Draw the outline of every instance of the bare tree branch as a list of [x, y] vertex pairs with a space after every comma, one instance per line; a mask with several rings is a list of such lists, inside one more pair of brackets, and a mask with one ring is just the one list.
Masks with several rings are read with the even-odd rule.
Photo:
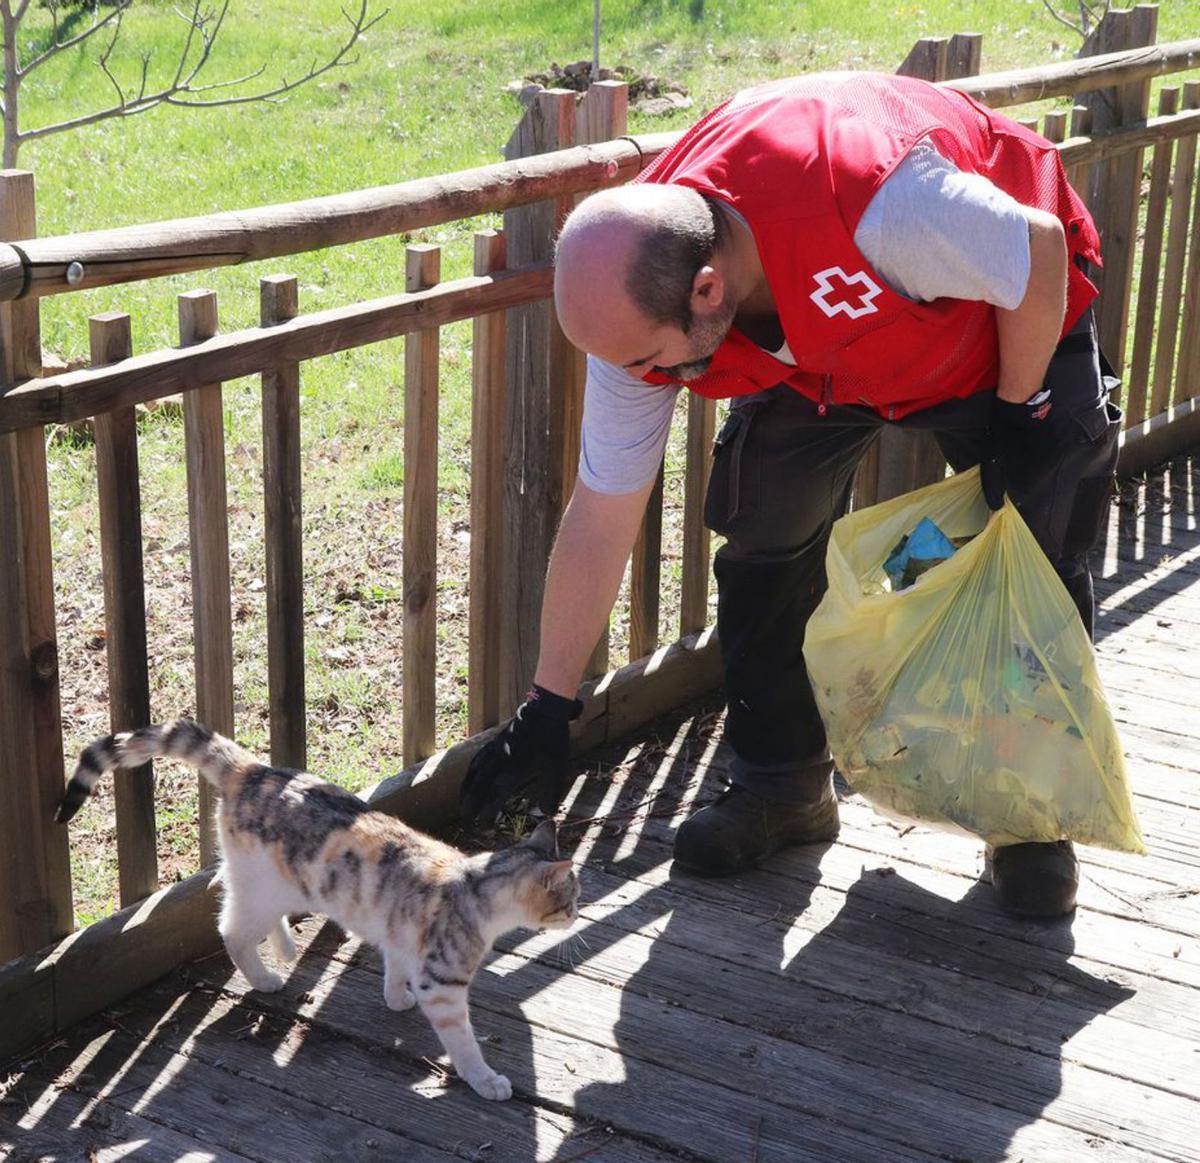
[[124, 105], [125, 99], [122, 87], [108, 67], [108, 61], [119, 35], [121, 22], [118, 18], [114, 29], [113, 34], [106, 48], [98, 60], [98, 65], [116, 90], [118, 102]]
[[[358, 57], [346, 59], [347, 54], [363, 33], [370, 29], [388, 14], [388, 9], [367, 21], [367, 0], [361, 0], [360, 9], [357, 17], [353, 17], [343, 9], [343, 14], [351, 27], [346, 40], [336, 53], [318, 68], [315, 60], [305, 75], [292, 82], [286, 81], [272, 89], [253, 94], [210, 101], [179, 100], [173, 94], [164, 98], [164, 103], [176, 106], [199, 107], [213, 107], [274, 100], [337, 67], [348, 67], [358, 62]], [[205, 87], [183, 86], [179, 91], [185, 93], [197, 93], [205, 91]]]
[[[192, 14], [190, 18], [183, 15], [178, 9], [174, 9], [177, 15], [188, 23], [188, 33], [179, 60], [172, 86], [179, 87], [191, 50], [191, 45], [197, 30], [200, 30], [203, 37], [203, 25], [206, 18], [200, 15], [200, 0], [194, 0]], [[224, 10], [220, 18], [224, 18]]]
[[1078, 34], [1080, 33], [1080, 27], [1070, 20], [1063, 16], [1055, 9], [1050, 0], [1042, 0], [1043, 5], [1046, 10], [1054, 20]]
[[1042, 0], [1043, 5], [1046, 10], [1057, 22], [1070, 29], [1086, 41], [1092, 26], [1101, 22], [1111, 6], [1111, 0], [1105, 0], [1102, 10], [1098, 16], [1095, 8], [1084, 0], [1079, 0], [1080, 23], [1076, 23], [1072, 20], [1064, 16], [1055, 8], [1050, 0]]
[[252, 72], [237, 78], [201, 86], [191, 85], [187, 91], [191, 93], [201, 93], [224, 88], [234, 87], [258, 78], [266, 71], [267, 66], [264, 64]]
[[[133, 0], [119, 0], [111, 12], [82, 32], [64, 41], [58, 41], [58, 34], [57, 3], [51, 7], [53, 26], [50, 46], [16, 71], [22, 79], [48, 60], [61, 52], [86, 40], [115, 20], [118, 24], [125, 11], [131, 6]], [[19, 13], [14, 19], [19, 22], [21, 18]]]
[[[194, 83], [209, 61], [229, 7], [229, 0], [218, 10], [201, 11], [201, 0], [194, 0], [190, 15], [176, 11], [188, 26], [187, 36], [179, 55], [174, 77], [162, 88], [147, 93], [150, 55], [143, 56], [139, 89], [136, 96], [128, 96], [110, 69], [108, 62], [120, 30], [120, 14], [133, 0], [124, 0], [120, 9], [105, 20], [116, 18], [116, 28], [98, 64], [115, 88], [117, 95], [116, 104], [78, 117], [17, 133], [17, 144], [114, 118], [132, 116], [160, 105], [205, 108], [275, 100], [331, 70], [355, 64], [358, 56], [347, 59], [351, 49], [363, 34], [386, 16], [388, 9], [368, 19], [368, 0], [362, 0], [356, 17], [342, 9], [350, 28], [343, 44], [321, 65], [315, 59], [304, 76], [290, 82], [285, 79], [273, 88], [248, 95], [210, 100], [190, 100], [186, 97], [244, 84], [262, 75], [266, 65], [242, 77], [201, 86]], [[191, 61], [197, 35], [200, 39], [199, 51]], [[6, 6], [11, 0], [0, 0], [0, 5]]]

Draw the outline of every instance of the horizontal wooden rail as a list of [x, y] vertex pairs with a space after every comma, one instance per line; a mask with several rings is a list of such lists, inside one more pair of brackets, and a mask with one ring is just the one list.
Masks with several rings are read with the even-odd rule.
[[[678, 139], [679, 133], [658, 133], [540, 154], [446, 175], [272, 206], [0, 245], [0, 301], [49, 295], [270, 258], [401, 233], [548, 199], [558, 199], [626, 182]], [[1200, 66], [1200, 37], [1162, 45], [943, 82], [996, 108], [1114, 86]]]
[[300, 316], [282, 323], [229, 333], [185, 348], [163, 349], [110, 365], [24, 381], [0, 397], [0, 433], [51, 423], [67, 423], [117, 408], [268, 370], [284, 362], [296, 363], [435, 326], [444, 325], [550, 296], [553, 270], [545, 263], [483, 277], [474, 276], [443, 283], [428, 291], [392, 296]]
[[994, 109], [1036, 101], [1044, 98], [1078, 94], [1112, 86], [1119, 86], [1169, 73], [1200, 67], [1200, 37], [1169, 43], [1069, 60], [1050, 65], [1017, 69], [938, 83], [967, 93]]
[[239, 211], [4, 244], [0, 244], [0, 301], [61, 293], [243, 263], [393, 235], [548, 199], [554, 199], [625, 183], [679, 136], [665, 133], [586, 146], [393, 185]]
[[1171, 140], [1200, 134], [1200, 110], [1188, 110], [1177, 114], [1152, 117], [1139, 124], [1080, 138], [1071, 138], [1057, 146], [1064, 166], [1069, 167], [1098, 162], [1137, 149], [1159, 144]]

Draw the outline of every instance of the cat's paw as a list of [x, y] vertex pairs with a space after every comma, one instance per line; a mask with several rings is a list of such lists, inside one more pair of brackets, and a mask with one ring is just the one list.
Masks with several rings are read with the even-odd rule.
[[391, 1011], [401, 1012], [411, 1009], [416, 1003], [416, 997], [406, 986], [399, 989], [385, 990], [385, 1003]]
[[490, 1100], [505, 1101], [512, 1097], [512, 1086], [507, 1077], [493, 1071], [489, 1072], [467, 1080], [469, 1084], [481, 1097]]
[[284, 986], [284, 980], [282, 976], [276, 973], [268, 971], [249, 979], [251, 987], [258, 992], [269, 993], [278, 992]]

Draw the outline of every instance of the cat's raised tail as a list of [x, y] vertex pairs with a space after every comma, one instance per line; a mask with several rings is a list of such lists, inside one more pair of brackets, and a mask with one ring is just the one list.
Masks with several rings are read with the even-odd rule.
[[204, 777], [221, 792], [228, 777], [259, 761], [235, 742], [190, 719], [179, 719], [168, 724], [150, 726], [101, 738], [84, 748], [57, 812], [56, 821], [67, 823], [92, 793], [101, 776], [116, 768], [136, 768], [157, 757], [176, 758], [197, 768]]

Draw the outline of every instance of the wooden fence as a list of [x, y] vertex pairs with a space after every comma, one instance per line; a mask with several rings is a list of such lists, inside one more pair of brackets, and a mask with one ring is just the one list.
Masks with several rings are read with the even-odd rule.
[[[0, 523], [0, 963], [0, 1055], [44, 1037], [216, 945], [208, 871], [159, 891], [150, 770], [122, 773], [115, 786], [122, 911], [74, 933], [66, 832], [51, 820], [64, 780], [51, 553], [45, 427], [94, 416], [113, 729], [147, 722], [149, 694], [135, 404], [183, 392], [198, 716], [220, 731], [234, 730], [230, 586], [221, 383], [245, 375], [261, 375], [271, 754], [275, 762], [298, 766], [305, 762], [299, 415], [301, 366], [315, 357], [405, 335], [404, 773], [376, 789], [371, 801], [427, 827], [444, 818], [468, 759], [518, 698], [533, 669], [537, 610], [551, 535], [575, 475], [582, 387], [582, 358], [566, 344], [551, 312], [550, 232], [578, 195], [629, 180], [674, 140], [672, 133], [624, 138], [624, 86], [596, 86], [578, 107], [573, 93], [540, 92], [499, 165], [367, 191], [236, 213], [38, 240], [31, 174], [0, 174], [0, 247]], [[1106, 339], [1128, 379], [1125, 466], [1140, 467], [1195, 439], [1200, 349], [1200, 256], [1195, 245], [1200, 193], [1195, 177], [1200, 85], [1162, 89], [1156, 116], [1146, 116], [1149, 78], [1200, 65], [1200, 39], [1153, 47], [1154, 7], [1111, 16], [1090, 49], [1134, 48], [1041, 68], [978, 76], [979, 36], [920, 41], [901, 70], [954, 84], [997, 107], [1074, 94], [1079, 105], [1050, 114], [1044, 127], [1095, 208], [1106, 238], [1105, 304]], [[476, 234], [474, 275], [442, 283], [437, 247], [409, 247], [404, 294], [301, 314], [295, 278], [280, 274], [261, 280], [261, 325], [221, 334], [215, 294], [195, 290], [179, 297], [179, 347], [133, 355], [128, 315], [107, 313], [91, 320], [91, 368], [41, 377], [39, 297], [331, 246], [447, 222], [504, 209], [505, 229]], [[708, 616], [709, 542], [700, 517], [714, 418], [713, 403], [693, 398], [688, 406], [682, 606], [677, 635], [660, 627], [662, 479], [633, 555], [629, 663], [612, 670], [606, 640], [598, 644], [575, 742], [580, 749], [627, 731], [720, 681]], [[471, 739], [433, 755], [440, 326], [473, 320], [469, 710]], [[923, 449], [886, 447], [859, 479], [858, 501], [898, 491], [941, 469]], [[1139, 219], [1142, 150], [1152, 147], [1148, 196]], [[204, 800], [198, 832], [205, 865], [214, 853]]]

